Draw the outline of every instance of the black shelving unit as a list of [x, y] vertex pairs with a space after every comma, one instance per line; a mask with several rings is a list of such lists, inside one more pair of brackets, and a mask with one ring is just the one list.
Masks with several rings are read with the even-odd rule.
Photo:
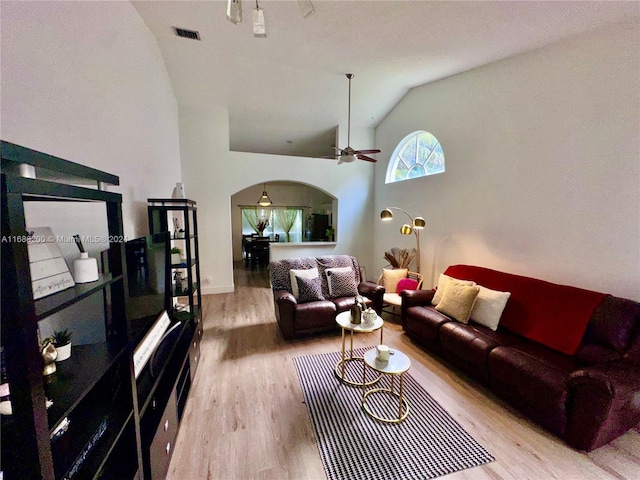
[[[119, 185], [119, 177], [7, 142], [2, 142], [1, 218], [3, 239], [2, 246], [2, 346], [4, 359], [3, 372], [10, 389], [10, 399], [13, 413], [2, 417], [2, 470], [5, 480], [21, 479], [104, 478], [117, 470], [118, 478], [129, 479], [136, 477], [141, 470], [140, 432], [133, 375], [132, 346], [129, 338], [125, 306], [125, 267], [123, 243], [109, 243], [108, 257], [111, 273], [100, 276], [97, 282], [81, 284], [34, 301], [32, 292], [24, 205], [29, 202], [97, 202], [105, 205], [109, 239], [123, 238], [121, 195], [106, 191], [104, 185]], [[71, 359], [58, 363], [56, 373], [45, 377], [38, 333], [40, 324], [55, 314], [63, 315], [67, 309], [96, 294], [102, 297], [101, 306], [105, 341], [88, 345], [74, 345]], [[20, 164], [27, 164], [35, 168], [37, 178], [20, 177]], [[71, 422], [65, 433], [52, 439], [52, 434], [65, 418]], [[46, 398], [54, 403], [47, 409]]]
[[[148, 198], [148, 206], [149, 226], [151, 234], [170, 231], [172, 247], [180, 248], [184, 255], [179, 262], [172, 262], [172, 269], [174, 306], [180, 311], [190, 312], [194, 317], [199, 315], [201, 302], [197, 215], [197, 203], [193, 200], [183, 199]], [[175, 273], [181, 274], [185, 278], [186, 288], [181, 288], [175, 284]]]

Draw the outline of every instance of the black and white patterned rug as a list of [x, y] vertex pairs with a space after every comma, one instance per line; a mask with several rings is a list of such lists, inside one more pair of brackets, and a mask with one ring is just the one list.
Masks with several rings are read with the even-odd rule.
[[[404, 398], [409, 402], [409, 415], [401, 424], [389, 424], [377, 421], [366, 414], [361, 407], [362, 389], [341, 383], [332, 371], [340, 358], [340, 351], [325, 354], [297, 357], [294, 360], [328, 480], [363, 480], [367, 479], [406, 480], [429, 479], [493, 461], [493, 457], [466, 432], [407, 372], [404, 377]], [[374, 394], [367, 397], [367, 405], [380, 416], [392, 417], [398, 408], [398, 400], [386, 394]], [[348, 378], [362, 380], [362, 362], [348, 362]], [[389, 387], [389, 376], [385, 375], [375, 387]], [[366, 349], [357, 349], [353, 353], [361, 356]]]

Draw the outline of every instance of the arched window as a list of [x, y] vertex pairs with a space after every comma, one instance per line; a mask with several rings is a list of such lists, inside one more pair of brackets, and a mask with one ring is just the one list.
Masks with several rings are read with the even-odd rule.
[[417, 131], [408, 135], [398, 144], [391, 157], [387, 172], [386, 183], [391, 183], [434, 174], [445, 172], [445, 162], [442, 148], [438, 140], [431, 133], [424, 131]]

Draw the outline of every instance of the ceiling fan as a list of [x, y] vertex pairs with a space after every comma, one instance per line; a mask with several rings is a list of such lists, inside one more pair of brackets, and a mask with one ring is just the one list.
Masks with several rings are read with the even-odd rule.
[[377, 149], [361, 150], [355, 150], [350, 145], [350, 125], [351, 103], [351, 79], [355, 76], [349, 72], [346, 76], [349, 82], [349, 92], [348, 115], [348, 130], [347, 147], [343, 149], [333, 146], [336, 153], [335, 157], [339, 158], [338, 164], [352, 162], [356, 159], [372, 162], [376, 162], [377, 160], [368, 156], [370, 154], [374, 154], [382, 151]]

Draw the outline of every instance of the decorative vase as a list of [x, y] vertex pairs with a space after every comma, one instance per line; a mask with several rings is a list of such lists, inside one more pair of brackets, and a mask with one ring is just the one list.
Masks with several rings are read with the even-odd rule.
[[66, 344], [61, 346], [56, 347], [56, 349], [58, 353], [56, 361], [59, 362], [63, 361], [71, 357], [71, 346], [72, 346], [71, 342], [70, 342]]
[[363, 324], [370, 326], [374, 324], [377, 318], [377, 314], [373, 308], [369, 307], [369, 308], [365, 310], [362, 314], [362, 318]]
[[89, 283], [98, 280], [99, 276], [97, 263], [97, 259], [88, 256], [88, 252], [81, 252], [80, 258], [73, 260], [73, 278], [76, 283]]
[[171, 263], [175, 265], [176, 264], [180, 264], [181, 262], [181, 254], [177, 253], [172, 253], [171, 256]]

